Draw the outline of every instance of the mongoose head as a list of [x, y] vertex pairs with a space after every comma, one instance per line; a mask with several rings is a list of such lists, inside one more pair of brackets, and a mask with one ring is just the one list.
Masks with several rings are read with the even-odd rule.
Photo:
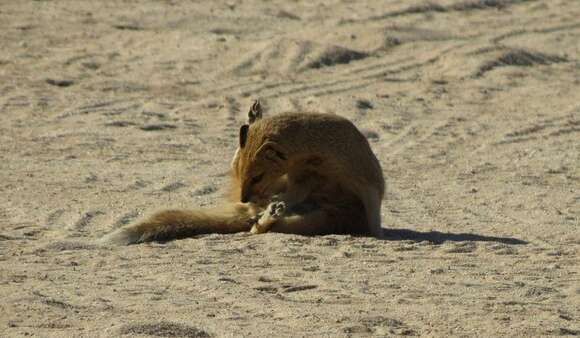
[[239, 183], [240, 193], [240, 201], [244, 203], [249, 202], [258, 203], [281, 191], [281, 177], [286, 174], [285, 170], [285, 166], [287, 159], [285, 152], [279, 144], [269, 141], [266, 134], [267, 126], [261, 121], [262, 117], [262, 110], [259, 102], [257, 100], [252, 106], [248, 115], [248, 123], [241, 126], [239, 134], [239, 146], [232, 162], [232, 168]]

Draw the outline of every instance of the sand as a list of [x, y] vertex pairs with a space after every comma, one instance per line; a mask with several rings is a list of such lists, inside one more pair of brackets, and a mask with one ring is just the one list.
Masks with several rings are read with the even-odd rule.
[[[0, 12], [0, 336], [80, 337], [145, 336], [224, 337], [363, 337], [405, 335], [445, 337], [541, 336], [580, 335], [580, 1], [568, 0], [330, 1], [152, 1], [44, 1], [2, 0]], [[253, 99], [260, 98], [268, 115], [294, 110], [336, 114], [349, 118], [366, 134], [383, 167], [388, 186], [381, 217], [388, 234], [386, 240], [347, 236], [308, 237], [270, 233], [262, 235], [210, 235], [177, 241], [120, 247], [97, 247], [94, 240], [159, 208], [213, 206], [222, 199], [240, 126]]]

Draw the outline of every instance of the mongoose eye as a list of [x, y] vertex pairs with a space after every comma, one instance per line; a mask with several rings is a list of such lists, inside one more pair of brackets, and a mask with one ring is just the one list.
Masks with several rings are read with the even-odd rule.
[[256, 176], [255, 176], [251, 179], [251, 183], [253, 184], [257, 184], [258, 183], [263, 179], [264, 175], [264, 173], [261, 174]]

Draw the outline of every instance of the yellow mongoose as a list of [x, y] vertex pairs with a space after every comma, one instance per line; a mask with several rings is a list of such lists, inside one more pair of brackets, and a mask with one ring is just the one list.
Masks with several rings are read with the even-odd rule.
[[328, 114], [286, 113], [263, 119], [261, 105], [256, 100], [248, 115], [248, 123], [240, 127], [239, 144], [232, 163], [231, 205], [207, 210], [170, 210], [162, 211], [136, 224], [125, 227], [102, 238], [105, 243], [129, 244], [153, 240], [166, 240], [207, 233], [227, 233], [247, 231], [258, 233], [270, 231], [308, 235], [336, 233], [369, 234], [378, 237], [382, 236], [380, 211], [384, 190], [384, 181], [380, 164], [371, 149], [367, 140], [349, 120], [338, 116]]

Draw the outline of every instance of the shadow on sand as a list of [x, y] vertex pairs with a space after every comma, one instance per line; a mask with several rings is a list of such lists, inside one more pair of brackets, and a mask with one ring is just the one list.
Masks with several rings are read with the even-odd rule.
[[466, 241], [489, 242], [495, 242], [513, 245], [519, 245], [528, 244], [528, 242], [516, 238], [504, 237], [486, 236], [482, 235], [465, 233], [447, 233], [434, 231], [426, 232], [422, 232], [405, 229], [384, 229], [384, 240], [401, 240], [424, 241], [428, 241], [433, 243], [440, 244], [448, 241], [457, 242]]

